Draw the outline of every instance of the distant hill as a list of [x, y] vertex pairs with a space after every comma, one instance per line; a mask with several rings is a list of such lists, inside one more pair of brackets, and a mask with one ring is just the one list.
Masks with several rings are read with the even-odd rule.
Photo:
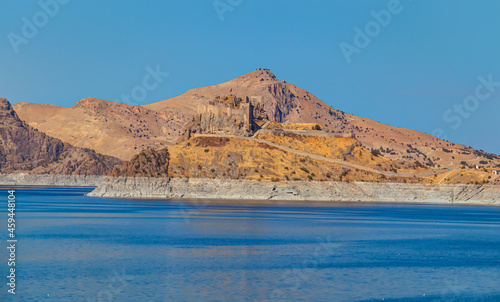
[[54, 137], [78, 147], [89, 148], [103, 154], [117, 157], [123, 160], [127, 160], [137, 152], [146, 147], [160, 148], [165, 145], [174, 143], [180, 135], [184, 125], [188, 121], [188, 117], [178, 110], [167, 108], [158, 111], [154, 111], [143, 107], [111, 102], [93, 98], [85, 98], [70, 108], [42, 104], [20, 103], [13, 105], [21, 118], [31, 126]]
[[0, 173], [12, 173], [23, 172], [35, 174], [89, 175], [106, 175], [117, 165], [121, 164], [122, 161], [114, 157], [99, 154], [90, 149], [84, 149], [75, 147], [56, 138], [53, 138], [28, 126], [25, 122], [21, 121], [9, 102], [2, 98], [0, 101]]
[[470, 166], [480, 166], [488, 168], [500, 165], [500, 156], [441, 140], [433, 136], [413, 130], [389, 126], [370, 119], [345, 113], [326, 104], [309, 92], [285, 81], [279, 81], [272, 72], [266, 69], [259, 69], [227, 82], [213, 86], [196, 88], [176, 97], [144, 106], [135, 106], [116, 103], [90, 98], [84, 99], [71, 108], [25, 103], [16, 104], [15, 108], [21, 118], [31, 126], [50, 135], [80, 147], [91, 148], [103, 154], [115, 156], [126, 160], [143, 148], [151, 147], [157, 149], [169, 145], [173, 145], [182, 134], [184, 126], [194, 118], [199, 106], [205, 105], [218, 96], [233, 95], [241, 98], [248, 97], [258, 100], [262, 103], [269, 120], [284, 123], [316, 123], [323, 129], [330, 130], [340, 134], [354, 134], [365, 148], [379, 150], [384, 157], [393, 160], [418, 161], [429, 167], [436, 168]]

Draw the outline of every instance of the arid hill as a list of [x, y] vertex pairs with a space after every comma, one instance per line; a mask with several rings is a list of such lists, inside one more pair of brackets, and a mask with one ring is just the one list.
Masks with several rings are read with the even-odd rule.
[[49, 136], [29, 126], [24, 122], [20, 120], [10, 103], [5, 99], [0, 99], [0, 173], [12, 173], [23, 172], [35, 174], [91, 175], [107, 175], [116, 165], [121, 164], [121, 160], [113, 157], [101, 155], [90, 149], [84, 149], [75, 147], [58, 139]]
[[181, 134], [182, 130], [188, 119], [182, 112], [169, 108], [156, 111], [140, 106], [135, 106], [101, 100], [93, 98], [85, 98], [70, 108], [42, 104], [20, 103], [13, 105], [19, 116], [31, 126], [54, 137], [78, 147], [89, 148], [103, 154], [117, 157], [123, 160], [128, 160], [142, 149], [149, 147], [157, 149], [175, 142]]
[[307, 91], [287, 82], [278, 80], [272, 72], [266, 69], [260, 69], [218, 85], [193, 89], [179, 96], [152, 104], [141, 106], [126, 105], [89, 98], [70, 108], [24, 103], [15, 104], [15, 109], [27, 123], [41, 131], [77, 146], [91, 148], [101, 153], [116, 156], [125, 160], [142, 149], [148, 147], [157, 149], [167, 145], [173, 145], [181, 135], [183, 127], [198, 113], [198, 109], [217, 97], [231, 95], [242, 98], [249, 97], [262, 103], [269, 120], [284, 123], [316, 123], [324, 130], [328, 130], [341, 134], [354, 134], [364, 147], [370, 149], [378, 149], [387, 159], [398, 160], [419, 161], [429, 167], [438, 168], [443, 167], [480, 166], [489, 168], [500, 165], [500, 157], [464, 146], [444, 141], [430, 135], [412, 130], [388, 126], [370, 119], [345, 113], [329, 106]]

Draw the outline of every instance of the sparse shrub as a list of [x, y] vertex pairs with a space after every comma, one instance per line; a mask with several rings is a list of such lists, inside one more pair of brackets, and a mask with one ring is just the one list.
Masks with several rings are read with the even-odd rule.
[[313, 177], [310, 175], [307, 176], [307, 177], [309, 180], [313, 180]]
[[305, 172], [308, 173], [309, 173], [309, 170], [307, 168], [303, 167], [300, 168], [300, 169]]

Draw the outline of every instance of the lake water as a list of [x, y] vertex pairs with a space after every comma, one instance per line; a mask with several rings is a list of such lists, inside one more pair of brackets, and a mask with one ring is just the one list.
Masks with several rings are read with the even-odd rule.
[[7, 190], [3, 188], [0, 195], [5, 201], [1, 219], [2, 249], [0, 267], [3, 278], [0, 301], [293, 301], [500, 301], [500, 207], [342, 203], [336, 204], [214, 202], [192, 203], [173, 201], [92, 198], [83, 196], [91, 189], [29, 188], [16, 188], [17, 211], [17, 295], [7, 294], [7, 198]]

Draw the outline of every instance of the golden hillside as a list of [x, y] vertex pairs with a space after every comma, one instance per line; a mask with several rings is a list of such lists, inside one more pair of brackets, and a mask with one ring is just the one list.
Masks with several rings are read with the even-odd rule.
[[244, 179], [254, 179], [266, 181], [313, 180], [325, 181], [329, 180], [358, 181], [394, 181], [423, 182], [425, 178], [416, 178], [388, 177], [375, 173], [347, 168], [340, 165], [296, 154], [262, 143], [243, 138], [225, 137], [193, 137], [193, 138], [178, 145], [169, 147], [170, 159], [169, 177], [198, 177]]
[[432, 171], [419, 163], [408, 161], [396, 161], [385, 158], [378, 152], [373, 153], [362, 146], [361, 142], [357, 139], [353, 137], [336, 137], [322, 136], [304, 135], [293, 133], [284, 133], [280, 135], [269, 133], [258, 133], [256, 136], [257, 138], [272, 142], [295, 149], [322, 156], [335, 159], [340, 159], [369, 168], [382, 171], [388, 171], [406, 173], [422, 173]]

